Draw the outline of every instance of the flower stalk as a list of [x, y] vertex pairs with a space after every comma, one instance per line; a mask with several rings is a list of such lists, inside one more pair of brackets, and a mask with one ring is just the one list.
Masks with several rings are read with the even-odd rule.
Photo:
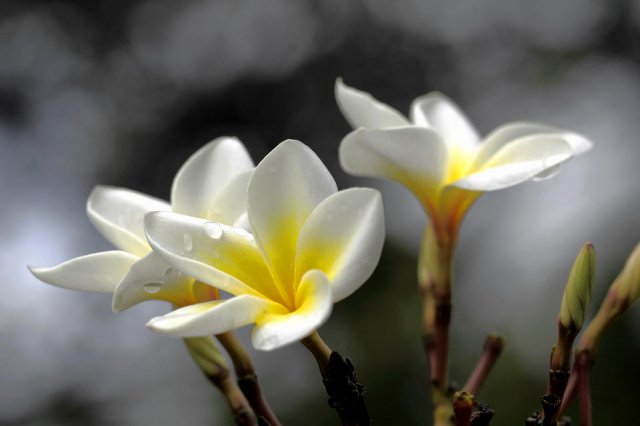
[[442, 232], [438, 232], [433, 224], [429, 224], [426, 229], [421, 249], [418, 272], [419, 282], [419, 291], [422, 300], [423, 312], [422, 326], [423, 330], [423, 344], [429, 362], [430, 376], [430, 381], [433, 387], [432, 392], [435, 414], [435, 420], [437, 425], [450, 425], [452, 416], [451, 397], [448, 386], [449, 330], [452, 308], [451, 297], [452, 291], [451, 287], [452, 267], [454, 251], [454, 245]]
[[258, 419], [247, 399], [236, 383], [232, 379], [230, 372], [225, 361], [217, 347], [211, 338], [207, 337], [201, 337], [199, 338], [185, 338], [183, 340], [192, 358], [210, 382], [225, 396], [236, 425], [249, 426], [258, 426]]
[[578, 376], [579, 358], [582, 365], [583, 375], [588, 374], [594, 362], [594, 358], [598, 343], [606, 330], [640, 298], [640, 244], [638, 244], [631, 253], [622, 270], [611, 285], [597, 313], [585, 329], [579, 341], [577, 347], [573, 372], [567, 384], [559, 411], [559, 415], [564, 414], [582, 386], [588, 387], [588, 378], [582, 378], [581, 382]]
[[467, 381], [463, 388], [463, 390], [471, 394], [477, 394], [483, 384], [490, 373], [497, 360], [500, 356], [504, 348], [504, 340], [501, 336], [494, 334], [489, 334], [485, 340], [482, 354], [473, 372]]
[[324, 342], [317, 332], [315, 332], [301, 340], [302, 344], [312, 353], [318, 364], [329, 399], [329, 405], [335, 409], [343, 426], [369, 426], [371, 422], [364, 400], [365, 387], [358, 383], [354, 367], [350, 360], [335, 352]]
[[237, 338], [233, 332], [227, 332], [215, 336], [231, 357], [237, 379], [237, 383], [242, 392], [257, 415], [267, 421], [270, 426], [281, 426], [280, 422], [272, 410], [263, 394], [257, 378], [253, 363], [247, 351]]

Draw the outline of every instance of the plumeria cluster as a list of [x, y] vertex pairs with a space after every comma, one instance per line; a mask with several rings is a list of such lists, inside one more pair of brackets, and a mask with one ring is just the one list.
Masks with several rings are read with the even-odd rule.
[[[252, 323], [257, 324], [251, 336], [256, 349], [270, 350], [307, 337], [328, 318], [333, 304], [357, 290], [372, 273], [380, 257], [384, 239], [384, 220], [380, 194], [373, 189], [357, 188], [339, 191], [328, 170], [310, 149], [298, 141], [285, 140], [255, 167], [242, 143], [234, 138], [220, 138], [209, 143], [190, 158], [175, 177], [171, 193], [171, 204], [127, 189], [98, 186], [92, 193], [87, 204], [88, 215], [98, 230], [120, 250], [82, 256], [52, 268], [30, 268], [34, 275], [48, 283], [70, 289], [113, 293], [113, 311], [119, 312], [146, 300], [164, 300], [179, 308], [165, 316], [152, 319], [147, 326], [154, 331], [184, 337], [215, 335]], [[220, 290], [233, 297], [221, 299]]]
[[[92, 191], [86, 207], [91, 222], [117, 250], [81, 256], [51, 268], [30, 268], [34, 275], [45, 282], [64, 288], [113, 294], [112, 307], [117, 313], [149, 299], [169, 302], [175, 310], [147, 322], [150, 330], [184, 338], [191, 355], [210, 380], [225, 394], [238, 424], [280, 424], [260, 393], [249, 356], [230, 331], [253, 323], [252, 342], [256, 349], [271, 350], [300, 340], [317, 359], [331, 403], [345, 426], [370, 423], [363, 399], [364, 387], [358, 383], [352, 363], [327, 347], [315, 330], [329, 318], [333, 304], [346, 298], [368, 280], [379, 261], [384, 241], [384, 218], [381, 196], [375, 189], [355, 188], [338, 191], [335, 181], [317, 156], [301, 142], [286, 139], [255, 166], [240, 140], [223, 136], [206, 145], [189, 158], [174, 178], [170, 203], [128, 189], [100, 186]], [[590, 141], [575, 133], [530, 121], [503, 124], [483, 139], [457, 106], [441, 93], [431, 93], [413, 100], [408, 118], [364, 92], [348, 87], [339, 78], [334, 89], [338, 106], [354, 130], [343, 138], [339, 151], [341, 166], [353, 175], [386, 178], [402, 183], [418, 198], [431, 220], [424, 233], [418, 272], [423, 305], [423, 338], [430, 366], [436, 425], [489, 424], [493, 412], [473, 398], [504, 346], [501, 337], [490, 335], [483, 356], [464, 388], [454, 397], [449, 390], [448, 338], [452, 301], [452, 266], [460, 225], [468, 209], [483, 192], [506, 188], [530, 180], [546, 179], [556, 174], [561, 165], [592, 147]], [[552, 357], [549, 400], [554, 399], [556, 406], [544, 424], [563, 424], [560, 416], [579, 385], [569, 380], [571, 347], [583, 323], [591, 290], [595, 258], [592, 245], [586, 245], [575, 264], [560, 307], [558, 343]], [[602, 331], [640, 295], [638, 256], [634, 254], [579, 344], [581, 349], [591, 354]], [[211, 338], [214, 334], [232, 358], [241, 389], [229, 381], [225, 361]], [[538, 412], [531, 422], [543, 422], [544, 412]]]

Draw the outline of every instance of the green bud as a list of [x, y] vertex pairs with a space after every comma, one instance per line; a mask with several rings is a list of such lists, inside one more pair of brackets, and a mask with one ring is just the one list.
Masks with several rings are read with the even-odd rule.
[[209, 380], [214, 381], [229, 374], [229, 370], [225, 360], [217, 346], [211, 337], [200, 337], [196, 338], [184, 338], [183, 340], [190, 354], [194, 361]]
[[581, 250], [576, 259], [571, 270], [563, 295], [559, 316], [559, 322], [564, 328], [579, 331], [583, 324], [587, 308], [591, 297], [592, 285], [595, 274], [595, 249], [591, 243], [586, 243]]
[[617, 296], [627, 307], [631, 305], [640, 298], [640, 242], [635, 248], [627, 260], [622, 271], [612, 286], [612, 290], [617, 291]]

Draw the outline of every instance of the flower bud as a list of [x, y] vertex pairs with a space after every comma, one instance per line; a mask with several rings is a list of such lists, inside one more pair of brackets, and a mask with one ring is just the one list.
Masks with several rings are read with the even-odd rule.
[[586, 243], [581, 250], [576, 259], [571, 270], [565, 289], [563, 296], [558, 321], [565, 329], [579, 331], [583, 324], [587, 308], [591, 297], [592, 285], [595, 273], [595, 249], [591, 243]]
[[640, 242], [635, 248], [627, 260], [622, 271], [612, 286], [612, 290], [616, 291], [618, 299], [627, 307], [631, 306], [635, 302], [640, 298]]
[[184, 342], [190, 354], [194, 361], [209, 380], [215, 382], [229, 374], [229, 370], [225, 360], [217, 346], [211, 337], [200, 337], [196, 338], [183, 338]]

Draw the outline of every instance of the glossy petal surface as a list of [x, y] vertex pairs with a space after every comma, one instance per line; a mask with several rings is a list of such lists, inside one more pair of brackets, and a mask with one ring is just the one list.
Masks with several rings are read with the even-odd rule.
[[233, 137], [220, 137], [207, 144], [191, 156], [179, 170], [174, 180], [171, 193], [171, 202], [175, 212], [196, 217], [207, 217], [213, 202], [223, 189], [236, 175], [252, 168], [253, 163], [246, 149], [238, 139]]
[[226, 300], [220, 300], [191, 305], [171, 312], [166, 315], [152, 319], [147, 323], [147, 327], [157, 332], [182, 337], [196, 337], [222, 333], [256, 322], [258, 318], [268, 312], [275, 314], [287, 312], [284, 308], [265, 299], [249, 295], [242, 295]]
[[464, 149], [474, 149], [480, 140], [479, 134], [463, 112], [451, 99], [436, 91], [415, 99], [411, 106], [411, 120], [417, 125], [433, 128], [444, 140], [449, 145], [459, 146]]
[[296, 292], [296, 310], [290, 313], [280, 314], [269, 313], [261, 316], [256, 321], [257, 325], [252, 332], [252, 341], [255, 348], [262, 350], [271, 350], [302, 339], [310, 334], [323, 323], [329, 316], [333, 305], [331, 295], [330, 285], [327, 277], [321, 271], [313, 270], [305, 274]]
[[370, 276], [378, 263], [384, 242], [384, 220], [382, 200], [379, 192], [371, 189], [353, 188], [341, 191], [327, 198], [313, 211], [300, 234], [296, 260], [297, 278], [308, 271], [315, 269], [323, 271], [330, 283], [333, 302], [344, 299], [360, 287]]
[[342, 113], [351, 126], [355, 129], [361, 127], [377, 129], [406, 126], [410, 125], [409, 121], [400, 113], [393, 108], [377, 100], [367, 93], [348, 86], [338, 79], [335, 85], [335, 96], [339, 107]]
[[444, 143], [437, 133], [430, 129], [415, 126], [402, 128], [379, 130], [359, 129], [348, 134], [343, 140], [340, 146], [340, 159], [342, 167], [349, 173], [360, 176], [375, 177], [383, 177], [394, 180], [403, 184], [411, 190], [424, 202], [436, 203], [437, 195], [447, 172], [447, 149]]
[[121, 251], [107, 251], [83, 256], [75, 258], [50, 268], [36, 267], [28, 267], [35, 277], [49, 284], [66, 289], [104, 293], [113, 293], [117, 285], [128, 272], [131, 267], [139, 258], [134, 255]]
[[143, 221], [146, 214], [153, 211], [168, 211], [172, 209], [169, 204], [159, 199], [142, 194], [138, 192], [122, 188], [103, 186], [96, 186], [92, 192], [87, 203], [87, 214], [94, 225], [108, 241], [118, 248], [141, 257], [149, 253], [151, 249], [146, 241]]
[[248, 211], [249, 221], [254, 232], [254, 236], [266, 259], [279, 291], [283, 298], [287, 300], [287, 305], [292, 305], [294, 297], [292, 285], [294, 278], [294, 262], [299, 232], [313, 210], [321, 201], [337, 191], [335, 182], [326, 168], [315, 154], [301, 142], [290, 140], [281, 143], [257, 166], [249, 183], [248, 194]]
[[179, 306], [186, 305], [197, 301], [193, 293], [193, 287], [194, 279], [179, 272], [155, 252], [151, 252], [132, 266], [127, 274], [115, 289], [112, 306], [114, 312], [120, 312], [144, 301], [151, 300], [163, 300]]
[[526, 136], [504, 146], [499, 150], [484, 164], [480, 170], [456, 182], [451, 185], [464, 189], [479, 191], [488, 191], [501, 189], [518, 184], [533, 178], [537, 175], [555, 167], [571, 158], [573, 154], [572, 148], [562, 137], [550, 135], [538, 135]]
[[181, 272], [203, 282], [235, 295], [248, 294], [277, 299], [277, 295], [268, 270], [251, 234], [243, 230], [204, 220], [173, 213], [153, 213], [146, 218], [146, 225], [149, 242], [157, 253]]

